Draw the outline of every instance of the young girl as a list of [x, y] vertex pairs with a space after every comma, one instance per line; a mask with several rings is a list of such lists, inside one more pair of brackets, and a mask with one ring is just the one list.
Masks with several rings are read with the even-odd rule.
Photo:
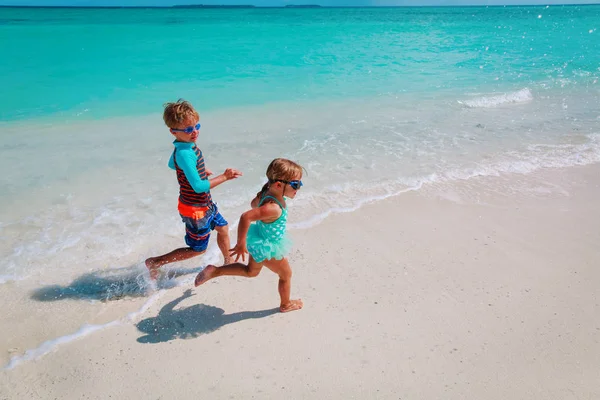
[[[271, 162], [266, 171], [268, 181], [263, 188], [251, 202], [252, 209], [242, 214], [239, 223], [237, 244], [231, 251], [231, 256], [235, 258], [236, 263], [217, 267], [209, 265], [197, 275], [194, 286], [198, 286], [215, 277], [226, 275], [256, 277], [264, 266], [279, 275], [278, 291], [281, 299], [280, 308], [281, 313], [300, 309], [304, 306], [301, 300], [290, 300], [292, 271], [285, 257], [291, 247], [291, 243], [286, 233], [287, 210], [285, 201], [285, 197], [293, 199], [302, 185], [302, 167], [296, 163], [282, 158], [277, 158]], [[249, 253], [248, 265], [237, 262], [240, 257], [245, 261], [245, 253]]]

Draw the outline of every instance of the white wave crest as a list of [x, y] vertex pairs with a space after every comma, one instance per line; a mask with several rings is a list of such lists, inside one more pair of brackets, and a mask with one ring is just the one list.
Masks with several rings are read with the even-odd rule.
[[107, 323], [94, 325], [88, 324], [83, 325], [80, 329], [73, 333], [46, 341], [36, 348], [27, 350], [23, 355], [13, 356], [8, 363], [3, 369], [8, 370], [12, 369], [23, 362], [27, 361], [36, 360], [53, 351], [59, 346], [79, 339], [98, 331], [123, 324], [125, 322], [132, 322], [142, 314], [157, 300], [161, 297], [164, 291], [159, 291], [150, 297], [142, 306], [139, 310], [130, 313], [121, 319], [111, 321]]
[[[426, 176], [418, 177], [401, 178], [394, 182], [387, 182], [381, 185], [388, 187], [400, 186], [383, 194], [375, 196], [367, 196], [353, 199], [352, 204], [342, 207], [333, 207], [323, 210], [317, 214], [302, 221], [287, 224], [290, 229], [308, 229], [318, 225], [330, 216], [336, 214], [354, 212], [368, 204], [377, 202], [409, 192], [420, 190], [424, 185], [468, 180], [475, 177], [498, 176], [505, 174], [528, 174], [544, 168], [562, 168], [600, 163], [600, 134], [586, 135], [587, 142], [578, 144], [543, 144], [529, 145], [526, 152], [508, 152], [499, 160], [474, 167], [463, 167], [442, 171], [436, 171]], [[350, 193], [356, 193], [356, 188], [351, 185], [346, 188], [336, 188], [339, 196], [350, 196]], [[318, 199], [312, 201], [319, 203]]]
[[475, 98], [470, 100], [458, 101], [461, 104], [469, 108], [491, 108], [507, 104], [518, 104], [527, 103], [533, 100], [533, 96], [531, 92], [528, 88], [523, 88], [521, 90], [504, 94], [486, 97], [487, 96]]
[[4, 284], [17, 281], [22, 280], [25, 278], [11, 275], [0, 275], [0, 284]]

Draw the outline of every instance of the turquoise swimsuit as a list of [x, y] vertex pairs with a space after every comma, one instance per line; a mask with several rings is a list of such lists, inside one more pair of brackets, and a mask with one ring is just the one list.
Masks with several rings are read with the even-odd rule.
[[247, 234], [247, 247], [248, 251], [254, 260], [259, 263], [270, 259], [275, 259], [280, 260], [285, 257], [291, 247], [291, 242], [286, 233], [287, 215], [287, 209], [275, 198], [271, 196], [264, 196], [259, 203], [260, 207], [266, 199], [271, 198], [278, 204], [282, 211], [280, 217], [276, 220], [270, 223], [265, 223], [261, 221], [257, 221], [251, 225]]

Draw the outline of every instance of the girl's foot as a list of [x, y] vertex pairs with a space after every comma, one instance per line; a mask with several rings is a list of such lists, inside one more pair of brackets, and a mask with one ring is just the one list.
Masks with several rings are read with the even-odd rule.
[[199, 273], [195, 279], [195, 285], [196, 287], [204, 283], [214, 277], [217, 269], [214, 265], [208, 265]]
[[280, 308], [280, 312], [282, 312], [283, 313], [302, 309], [303, 305], [303, 303], [301, 299], [297, 299], [299, 300], [290, 300], [289, 304], [281, 305]]

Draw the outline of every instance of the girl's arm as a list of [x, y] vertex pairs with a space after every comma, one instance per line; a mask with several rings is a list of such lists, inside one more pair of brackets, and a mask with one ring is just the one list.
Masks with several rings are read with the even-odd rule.
[[256, 197], [251, 201], [251, 205], [252, 209], [257, 208], [259, 204], [260, 200], [260, 198], [261, 192], [257, 193]]
[[262, 189], [257, 193], [255, 198], [251, 201], [251, 207], [254, 208], [258, 207], [260, 202], [261, 196], [262, 198], [263, 193], [265, 193], [269, 186], [268, 182], [266, 183], [265, 183]]
[[246, 236], [251, 223], [258, 220], [265, 221], [272, 221], [277, 219], [281, 214], [281, 208], [275, 203], [270, 202], [258, 207], [250, 210], [242, 214], [239, 221], [238, 230], [238, 243], [246, 243]]
[[269, 202], [259, 207], [250, 210], [242, 214], [239, 221], [238, 228], [237, 243], [233, 249], [231, 249], [230, 255], [235, 258], [236, 263], [240, 257], [245, 261], [245, 254], [248, 253], [246, 245], [247, 244], [246, 237], [250, 226], [253, 221], [261, 220], [264, 221], [272, 221], [277, 219], [281, 214], [281, 209], [277, 204]]

